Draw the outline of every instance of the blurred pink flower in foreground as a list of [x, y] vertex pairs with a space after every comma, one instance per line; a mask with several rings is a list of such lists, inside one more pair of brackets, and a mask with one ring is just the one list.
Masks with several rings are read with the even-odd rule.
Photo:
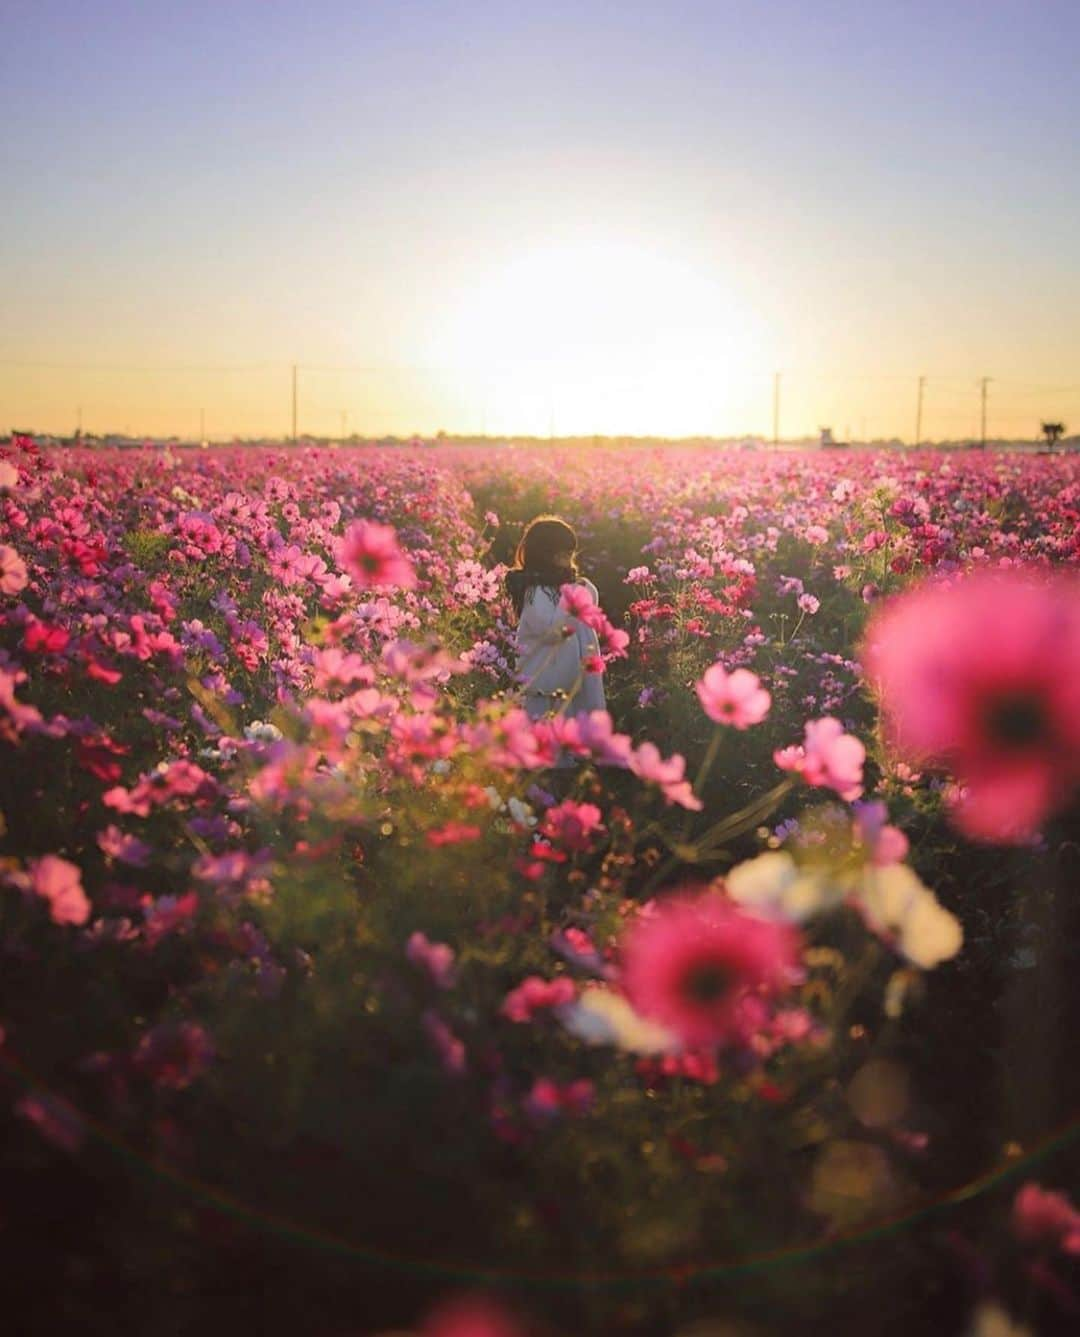
[[857, 738], [845, 732], [840, 721], [830, 717], [806, 722], [804, 745], [785, 748], [774, 753], [774, 760], [781, 769], [797, 772], [807, 784], [834, 789], [846, 802], [858, 799], [862, 793], [862, 770], [865, 759], [865, 747]]
[[763, 720], [768, 713], [771, 703], [770, 693], [761, 686], [759, 678], [749, 670], [740, 668], [729, 675], [720, 663], [710, 667], [695, 687], [706, 716], [719, 723], [729, 724], [741, 731]]
[[366, 520], [357, 520], [349, 526], [339, 544], [337, 555], [340, 566], [360, 588], [388, 586], [409, 589], [416, 585], [417, 578], [411, 562], [399, 547], [394, 527]]
[[952, 587], [924, 586], [884, 605], [870, 623], [861, 655], [867, 676], [880, 694], [889, 742], [908, 760], [949, 767], [963, 789], [952, 815], [960, 829], [974, 838], [1001, 844], [1030, 840], [1046, 817], [1065, 803], [1080, 778], [1080, 580], [1074, 573], [1047, 574], [1015, 570], [976, 573]]
[[800, 939], [796, 930], [786, 923], [768, 921], [747, 913], [720, 895], [708, 892], [698, 895], [682, 893], [658, 903], [653, 913], [641, 915], [628, 929], [622, 941], [623, 988], [632, 1005], [643, 1017], [655, 1019], [676, 1033], [685, 1045], [694, 1048], [728, 1043], [745, 1044], [765, 1016], [759, 1000], [787, 989], [797, 978]]
[[524, 1337], [523, 1330], [500, 1305], [484, 1297], [463, 1296], [441, 1304], [428, 1317], [420, 1331], [421, 1337]]
[[1039, 1185], [1029, 1181], [1021, 1188], [1013, 1202], [1012, 1225], [1015, 1234], [1022, 1243], [1048, 1245], [1073, 1255], [1080, 1255], [1080, 1212], [1065, 1194], [1044, 1189]]

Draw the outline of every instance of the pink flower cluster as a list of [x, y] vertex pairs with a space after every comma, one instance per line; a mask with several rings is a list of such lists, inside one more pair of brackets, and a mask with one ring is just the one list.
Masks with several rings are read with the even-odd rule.
[[866, 755], [865, 747], [857, 738], [845, 732], [840, 721], [830, 716], [806, 723], [804, 743], [779, 750], [773, 756], [780, 769], [796, 773], [809, 785], [831, 788], [847, 801], [858, 799], [863, 791], [863, 766]]

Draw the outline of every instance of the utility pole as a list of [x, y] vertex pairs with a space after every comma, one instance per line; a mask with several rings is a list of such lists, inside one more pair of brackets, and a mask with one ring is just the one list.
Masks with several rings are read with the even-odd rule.
[[921, 375], [918, 379], [917, 409], [916, 418], [915, 441], [915, 448], [918, 448], [921, 442], [921, 426], [923, 399], [923, 392], [926, 379], [925, 375]]
[[781, 374], [778, 370], [774, 375], [773, 420], [773, 443], [775, 447], [778, 443], [779, 433], [780, 391]]
[[343, 443], [347, 435], [347, 425], [348, 413], [347, 409], [341, 409], [341, 439]]
[[985, 377], [981, 377], [981, 447], [985, 449], [986, 443], [986, 411], [987, 385], [993, 378]]
[[76, 436], [80, 442], [83, 434], [83, 409], [81, 403], [77, 408], [77, 429]]
[[291, 439], [295, 445], [297, 438], [297, 394], [298, 368], [297, 364], [292, 364], [292, 430]]
[[205, 444], [206, 440], [205, 423], [205, 409], [200, 407], [200, 432], [199, 434], [200, 444]]

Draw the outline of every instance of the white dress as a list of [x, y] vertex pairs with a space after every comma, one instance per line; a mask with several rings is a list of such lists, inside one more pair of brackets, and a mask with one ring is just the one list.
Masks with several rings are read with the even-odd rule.
[[[516, 634], [518, 680], [521, 686], [525, 710], [533, 720], [554, 712], [572, 716], [607, 708], [601, 673], [585, 672], [582, 660], [601, 651], [595, 630], [561, 608], [558, 593], [537, 585], [526, 590], [524, 603]], [[594, 604], [599, 604], [598, 590], [589, 580], [579, 577], [577, 583], [588, 591]]]

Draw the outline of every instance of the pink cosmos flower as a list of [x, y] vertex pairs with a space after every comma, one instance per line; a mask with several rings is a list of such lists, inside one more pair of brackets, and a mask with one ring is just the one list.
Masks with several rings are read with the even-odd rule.
[[615, 733], [611, 715], [605, 710], [598, 710], [572, 717], [556, 716], [546, 723], [556, 743], [580, 755], [590, 755], [598, 765], [610, 765], [623, 768], [629, 767], [633, 749], [630, 735]]
[[831, 716], [806, 723], [804, 745], [785, 748], [774, 752], [774, 761], [781, 769], [798, 772], [807, 784], [831, 788], [847, 801], [857, 799], [862, 793], [862, 769], [865, 758], [865, 747], [857, 738], [844, 732], [843, 725]]
[[547, 810], [538, 832], [550, 840], [555, 841], [566, 850], [582, 852], [591, 848], [593, 834], [604, 830], [601, 811], [595, 804], [566, 800]]
[[76, 865], [56, 855], [48, 854], [30, 862], [30, 885], [34, 893], [49, 902], [50, 917], [57, 924], [84, 924], [90, 916], [91, 907], [81, 884], [81, 871]]
[[28, 575], [25, 563], [16, 550], [6, 545], [0, 545], [0, 593], [13, 595], [18, 593], [25, 588], [28, 582]]
[[960, 828], [974, 838], [995, 843], [1018, 843], [1032, 838], [1045, 818], [1064, 805], [1080, 779], [1080, 579], [1072, 572], [1051, 575], [1017, 568], [977, 572], [953, 586], [926, 585], [885, 604], [870, 622], [861, 655], [867, 675], [879, 693], [889, 741], [907, 761], [947, 766], [963, 789], [952, 815]]
[[422, 932], [416, 931], [410, 936], [406, 948], [406, 956], [411, 963], [426, 971], [434, 984], [441, 989], [448, 989], [453, 985], [455, 953], [449, 945], [442, 943], [432, 943]]
[[1014, 1201], [1012, 1211], [1012, 1229], [1022, 1243], [1048, 1245], [1073, 1255], [1080, 1255], [1080, 1212], [1065, 1194], [1046, 1190], [1033, 1182], [1028, 1182], [1019, 1191]]
[[601, 620], [606, 621], [604, 615], [595, 602], [589, 589], [582, 584], [568, 583], [560, 588], [560, 606], [565, 612], [598, 630]]
[[411, 589], [417, 585], [417, 577], [411, 562], [399, 547], [396, 532], [393, 527], [366, 520], [357, 520], [349, 526], [338, 547], [337, 557], [342, 570], [351, 576], [359, 588], [368, 588], [384, 586]]
[[763, 720], [768, 713], [771, 703], [770, 693], [761, 686], [759, 678], [749, 670], [737, 669], [729, 675], [721, 664], [717, 663], [708, 669], [696, 686], [696, 690], [706, 715], [717, 723], [729, 724], [741, 731]]
[[685, 758], [680, 754], [674, 754], [668, 759], [663, 759], [655, 745], [649, 742], [643, 742], [631, 757], [630, 769], [642, 780], [659, 786], [668, 804], [676, 804], [690, 811], [701, 811], [704, 803], [694, 795], [691, 784], [685, 777]]
[[538, 976], [528, 976], [518, 987], [507, 994], [500, 1009], [501, 1016], [516, 1023], [524, 1023], [532, 1021], [536, 1012], [563, 1006], [573, 1001], [575, 994], [575, 986], [572, 980], [562, 977], [547, 981]]
[[561, 1114], [582, 1115], [588, 1113], [595, 1103], [595, 1087], [590, 1079], [579, 1079], [561, 1086], [550, 1078], [541, 1077], [536, 1079], [530, 1092], [525, 1101], [525, 1111], [535, 1122], [544, 1123]]
[[31, 653], [57, 654], [63, 651], [70, 639], [69, 632], [62, 626], [43, 623], [32, 615], [27, 621], [24, 628], [23, 643], [26, 650]]
[[110, 825], [96, 835], [96, 843], [106, 856], [134, 867], [145, 867], [153, 852], [153, 847], [134, 836], [123, 832], [114, 825]]
[[659, 903], [652, 914], [641, 914], [626, 932], [621, 945], [623, 989], [633, 1006], [645, 1017], [651, 1017], [674, 1032], [690, 1049], [726, 1044], [745, 1045], [767, 1017], [761, 1003], [791, 986], [797, 977], [800, 937], [790, 925], [756, 918], [714, 892], [695, 894], [690, 890]]

